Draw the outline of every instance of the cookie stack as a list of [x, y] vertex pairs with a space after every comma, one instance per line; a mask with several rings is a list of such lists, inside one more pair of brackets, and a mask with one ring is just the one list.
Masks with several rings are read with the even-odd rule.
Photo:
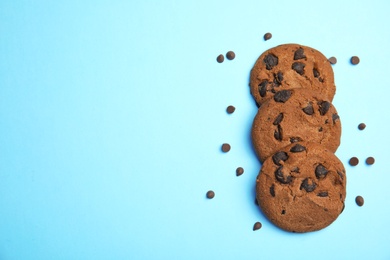
[[266, 216], [275, 224], [285, 230], [293, 232], [307, 232], [321, 229], [329, 225], [337, 218], [344, 208], [344, 202], [346, 194], [346, 176], [343, 164], [334, 154], [340, 144], [341, 130], [341, 122], [335, 107], [331, 104], [336, 90], [333, 71], [330, 62], [322, 53], [310, 47], [294, 44], [286, 44], [269, 49], [260, 56], [251, 71], [250, 80], [251, 93], [259, 108], [252, 125], [252, 142], [256, 153], [262, 165], [256, 184], [256, 196], [260, 207]]

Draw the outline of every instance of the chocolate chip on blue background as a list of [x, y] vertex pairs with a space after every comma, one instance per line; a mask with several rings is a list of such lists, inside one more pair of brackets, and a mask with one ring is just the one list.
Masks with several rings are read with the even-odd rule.
[[275, 119], [273, 123], [273, 125], [277, 125], [281, 123], [283, 119], [283, 113], [280, 113]]
[[272, 34], [268, 32], [264, 34], [264, 40], [266, 41], [272, 38]]
[[306, 150], [306, 147], [299, 144], [297, 144], [293, 146], [290, 150], [290, 152], [297, 153], [297, 152], [301, 152]]
[[278, 65], [278, 57], [272, 54], [269, 54], [265, 56], [264, 60], [263, 60], [266, 66], [266, 69], [269, 70], [270, 70], [277, 65]]
[[261, 229], [262, 225], [260, 222], [256, 222], [253, 227], [253, 231], [255, 231]]
[[222, 63], [224, 61], [224, 57], [221, 53], [217, 58], [218, 59], [216, 59], [218, 63]]
[[235, 57], [235, 53], [232, 51], [228, 51], [226, 54], [226, 58], [229, 60], [233, 60]]
[[228, 114], [232, 114], [235, 110], [235, 107], [231, 105], [229, 105], [226, 110]]
[[363, 206], [364, 202], [364, 198], [361, 196], [357, 196], [355, 199], [357, 205], [359, 206]]
[[337, 63], [337, 59], [334, 57], [330, 57], [328, 60], [332, 65]]
[[303, 75], [304, 73], [305, 64], [300, 62], [294, 62], [292, 65], [292, 69], [296, 71], [298, 74]]
[[369, 165], [371, 165], [375, 163], [375, 159], [372, 157], [368, 157], [366, 160], [366, 164]]
[[274, 163], [275, 164], [279, 166], [281, 165], [280, 162], [281, 161], [286, 161], [289, 157], [287, 153], [283, 151], [280, 151], [276, 153], [272, 156], [272, 159]]
[[236, 170], [236, 176], [239, 176], [243, 174], [244, 173], [244, 169], [242, 167], [238, 167]]
[[310, 192], [314, 191], [317, 185], [316, 184], [316, 183], [309, 178], [305, 178], [302, 182], [300, 187], [301, 191], [303, 189], [307, 191], [305, 192]]
[[209, 199], [211, 199], [215, 197], [215, 192], [211, 190], [206, 193], [206, 197]]
[[297, 60], [302, 59], [307, 57], [304, 55], [304, 52], [303, 47], [302, 49], [301, 47], [297, 49], [294, 54], [294, 60]]
[[281, 90], [283, 91], [276, 92], [274, 96], [274, 100], [277, 102], [285, 103], [291, 96], [292, 92], [289, 90]]
[[356, 157], [352, 157], [351, 159], [350, 157], [349, 163], [351, 166], [355, 166], [358, 165], [359, 161], [360, 160]]
[[366, 128], [366, 124], [365, 123], [361, 123], [358, 125], [358, 129], [360, 130], [364, 130]]
[[351, 64], [356, 65], [360, 62], [360, 60], [358, 56], [352, 56], [350, 60], [351, 62]]

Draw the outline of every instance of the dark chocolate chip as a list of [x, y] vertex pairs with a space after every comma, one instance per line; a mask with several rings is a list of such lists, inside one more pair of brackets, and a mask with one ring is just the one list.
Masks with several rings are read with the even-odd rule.
[[344, 176], [342, 172], [338, 171], [337, 172], [342, 181], [344, 178]]
[[282, 129], [280, 125], [277, 125], [277, 128], [274, 133], [274, 138], [279, 141], [282, 141], [283, 137]]
[[323, 131], [323, 128], [321, 127], [319, 127], [318, 131], [321, 132]]
[[211, 190], [207, 192], [206, 195], [207, 198], [210, 199], [214, 198], [215, 194], [214, 191]]
[[371, 165], [375, 163], [375, 159], [372, 157], [368, 157], [366, 160], [366, 164], [369, 165]]
[[318, 179], [324, 178], [327, 175], [328, 171], [326, 167], [321, 164], [317, 165], [319, 166], [316, 166], [315, 170], [315, 174]]
[[365, 123], [361, 123], [358, 125], [358, 129], [360, 130], [364, 130], [366, 128], [366, 124]]
[[259, 93], [261, 97], [265, 97], [266, 95], [268, 81], [267, 80], [263, 80], [259, 85]]
[[329, 123], [329, 120], [327, 119], [325, 119], [324, 123], [327, 124]]
[[274, 164], [277, 164], [275, 165], [281, 166], [280, 161], [286, 161], [289, 157], [287, 153], [283, 151], [278, 151], [280, 152], [275, 153], [272, 157]]
[[283, 119], [283, 113], [280, 113], [275, 119], [273, 123], [273, 125], [277, 125], [281, 123]]
[[276, 102], [280, 102], [284, 103], [290, 98], [292, 93], [291, 90], [282, 90], [278, 92], [274, 95], [274, 99]]
[[337, 59], [335, 57], [331, 57], [327, 60], [332, 64], [336, 64], [337, 63]]
[[216, 59], [218, 63], [222, 63], [224, 61], [224, 57], [221, 53], [220, 55], [218, 55], [217, 59]]
[[300, 47], [300, 48], [295, 51], [294, 56], [294, 60], [297, 60], [302, 59], [307, 57], [304, 55], [304, 51], [303, 48]]
[[303, 141], [300, 137], [291, 137], [290, 140], [291, 144], [292, 143]]
[[224, 143], [222, 146], [222, 151], [225, 152], [225, 153], [230, 151], [231, 147], [228, 143]]
[[312, 105], [312, 102], [309, 102], [309, 103], [306, 107], [302, 109], [305, 114], [309, 115], [313, 115], [314, 113], [314, 109]]
[[300, 62], [294, 62], [292, 65], [292, 69], [296, 71], [298, 74], [303, 75], [304, 73], [305, 64]]
[[297, 153], [297, 152], [301, 152], [306, 150], [306, 147], [299, 144], [297, 144], [293, 146], [290, 150], [290, 152]]
[[285, 215], [286, 211], [286, 210], [283, 209], [281, 213], [283, 215]]
[[320, 75], [319, 71], [315, 68], [313, 68], [313, 74], [315, 78], [318, 78]]
[[256, 222], [253, 227], [253, 231], [255, 231], [261, 229], [262, 225], [260, 222]]
[[279, 85], [282, 83], [283, 79], [284, 79], [283, 74], [280, 70], [278, 73], [274, 75], [274, 77], [276, 81]]
[[360, 61], [359, 57], [355, 56], [352, 56], [350, 62], [351, 60], [351, 64], [356, 65], [360, 62]]
[[319, 80], [322, 84], [324, 81], [325, 80], [321, 77], [319, 77]]
[[277, 65], [278, 65], [278, 57], [272, 54], [269, 54], [265, 56], [264, 60], [263, 60], [266, 66], [266, 69], [269, 70], [270, 70]]
[[330, 102], [326, 101], [322, 101], [318, 103], [319, 107], [320, 116], [321, 114], [322, 116], [326, 114], [328, 111], [330, 107]]
[[309, 178], [305, 178], [302, 182], [300, 187], [301, 191], [303, 189], [307, 191], [305, 192], [310, 192], [314, 191], [317, 185], [316, 184], [316, 183]]
[[268, 32], [264, 34], [264, 40], [266, 41], [272, 38], [272, 34]]
[[235, 107], [231, 105], [229, 106], [228, 106], [226, 110], [228, 114], [232, 114], [235, 110]]
[[235, 53], [232, 51], [228, 51], [226, 54], [226, 58], [229, 60], [233, 60], [235, 57]]
[[357, 157], [352, 157], [351, 159], [350, 157], [349, 163], [351, 166], [355, 166], [358, 165], [359, 161]]
[[290, 175], [284, 176], [283, 171], [283, 166], [279, 166], [277, 170], [275, 172], [275, 177], [279, 182], [283, 184], [287, 184], [291, 182], [292, 181], [292, 177]]
[[335, 113], [333, 114], [332, 115], [332, 120], [334, 124], [338, 119], [339, 121], [339, 115]]
[[274, 184], [272, 184], [272, 186], [270, 188], [270, 193], [272, 197], [275, 197], [275, 193]]
[[364, 202], [364, 198], [361, 196], [357, 196], [355, 200], [357, 205], [359, 206], [363, 206]]
[[328, 192], [326, 191], [321, 191], [323, 192], [319, 192], [317, 195], [317, 196], [322, 197], [327, 197], [328, 196]]
[[244, 173], [244, 169], [242, 167], [238, 167], [236, 170], [236, 176], [239, 176], [243, 174]]

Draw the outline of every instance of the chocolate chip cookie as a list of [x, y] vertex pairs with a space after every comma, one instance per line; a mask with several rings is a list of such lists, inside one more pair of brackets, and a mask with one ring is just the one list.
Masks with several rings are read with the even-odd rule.
[[306, 46], [295, 44], [284, 44], [270, 49], [261, 54], [251, 71], [250, 76], [250, 91], [258, 106], [262, 104], [268, 99], [273, 97], [274, 93], [281, 90], [297, 88], [304, 88], [314, 90], [318, 92], [327, 100], [332, 101], [336, 91], [333, 70], [327, 58], [320, 52], [312, 48]]
[[274, 96], [260, 107], [254, 119], [251, 133], [253, 146], [261, 162], [278, 150], [292, 143], [303, 141], [308, 141], [321, 144], [332, 152], [336, 151], [340, 143], [341, 129], [341, 124], [338, 113], [329, 100], [323, 98], [319, 93], [301, 88], [295, 88], [297, 89], [283, 90], [275, 92]]
[[346, 173], [343, 164], [333, 153], [323, 146], [315, 143], [303, 142], [297, 142], [279, 150], [265, 161], [257, 178], [256, 183], [256, 197], [260, 207], [269, 220], [282, 229], [293, 232], [306, 232], [319, 230], [328, 226], [337, 218], [344, 208], [344, 202], [346, 195]]

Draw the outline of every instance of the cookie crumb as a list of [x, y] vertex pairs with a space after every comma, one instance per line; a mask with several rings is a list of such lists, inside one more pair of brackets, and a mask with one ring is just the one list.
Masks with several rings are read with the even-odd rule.
[[253, 231], [259, 230], [262, 226], [263, 225], [259, 222], [256, 222], [253, 227]]
[[368, 157], [366, 160], [366, 164], [369, 165], [373, 165], [375, 163], [375, 159], [372, 157]]
[[235, 110], [235, 107], [231, 105], [229, 105], [226, 110], [228, 114], [232, 114]]
[[217, 58], [218, 59], [216, 59], [218, 63], [222, 63], [224, 61], [224, 57], [221, 53]]
[[351, 62], [351, 64], [355, 65], [359, 64], [360, 60], [359, 57], [355, 56], [352, 56], [350, 60]]
[[364, 130], [366, 128], [366, 124], [365, 123], [361, 123], [358, 125], [358, 129], [360, 130]]
[[357, 196], [355, 200], [356, 204], [361, 207], [362, 205], [363, 207], [364, 202], [364, 198], [361, 196]]
[[226, 58], [229, 60], [233, 60], [235, 57], [235, 53], [232, 51], [228, 51], [226, 54]]
[[355, 166], [358, 165], [359, 161], [357, 157], [352, 157], [351, 159], [350, 157], [349, 163], [351, 166]]
[[215, 192], [211, 190], [210, 190], [206, 193], [206, 197], [209, 199], [213, 199], [215, 196]]
[[332, 58], [331, 56], [328, 60], [332, 65], [337, 63], [337, 59], [336, 58], [332, 56]]
[[271, 39], [272, 38], [272, 34], [268, 32], [265, 34], [264, 35], [264, 40], [266, 41]]
[[222, 151], [225, 152], [225, 153], [230, 151], [231, 147], [228, 143], [224, 143], [222, 146]]
[[244, 169], [242, 167], [238, 167], [236, 170], [236, 176], [239, 176], [243, 174], [244, 173]]

